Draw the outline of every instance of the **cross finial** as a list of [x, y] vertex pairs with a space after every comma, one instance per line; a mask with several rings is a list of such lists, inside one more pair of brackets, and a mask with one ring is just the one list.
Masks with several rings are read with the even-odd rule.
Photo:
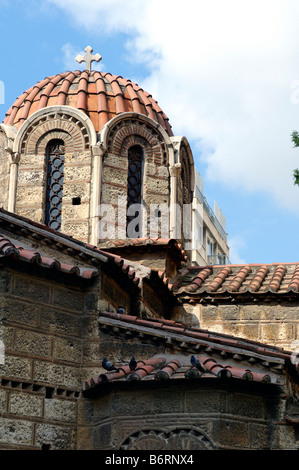
[[85, 49], [86, 54], [84, 56], [80, 55], [79, 54], [76, 58], [77, 63], [86, 62], [86, 70], [91, 71], [91, 63], [94, 61], [99, 62], [102, 58], [100, 54], [98, 54], [92, 55], [93, 50], [92, 47], [88, 46]]

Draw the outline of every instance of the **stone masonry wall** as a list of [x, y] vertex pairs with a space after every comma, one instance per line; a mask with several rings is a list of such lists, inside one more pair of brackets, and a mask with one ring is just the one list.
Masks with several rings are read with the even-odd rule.
[[102, 273], [92, 284], [82, 285], [80, 281], [68, 280], [68, 276], [45, 274], [45, 270], [32, 267], [22, 269], [18, 264], [18, 271], [2, 266], [0, 270], [0, 339], [4, 345], [4, 363], [0, 365], [0, 449], [34, 449], [67, 450], [89, 448], [93, 431], [88, 409], [82, 396], [82, 384], [102, 371], [102, 358], [107, 357], [113, 361], [128, 361], [133, 354], [145, 359], [159, 352], [157, 345], [142, 344], [135, 338], [127, 337], [125, 341], [107, 333], [99, 328], [98, 315], [100, 311], [115, 311], [120, 304], [129, 310], [131, 300], [128, 293], [106, 274]]
[[84, 346], [84, 337], [88, 338], [97, 337], [97, 292], [90, 287], [86, 289], [79, 284], [67, 286], [50, 278], [48, 279], [37, 272], [31, 274], [13, 271], [3, 267], [0, 271], [0, 332], [4, 347], [4, 364], [0, 364], [1, 383], [0, 392], [0, 449], [76, 449], [78, 405], [81, 393], [82, 383], [89, 375], [82, 377], [82, 365]]
[[[105, 372], [101, 365], [102, 358], [106, 357], [111, 361], [115, 363], [128, 363], [131, 357], [134, 356], [140, 360], [145, 360], [156, 354], [163, 354], [165, 349], [163, 344], [158, 344], [140, 340], [135, 334], [129, 334], [124, 338], [119, 337], [108, 327], [107, 329], [102, 325], [98, 332], [97, 337], [94, 337], [85, 342], [84, 353], [85, 361], [84, 374], [88, 381], [92, 377], [98, 377], [101, 373]], [[116, 410], [107, 427], [106, 417], [110, 414], [110, 402], [108, 397], [101, 397], [95, 404], [93, 399], [88, 399], [83, 396], [78, 402], [78, 418], [77, 441], [77, 448], [83, 450], [95, 450], [100, 449], [103, 443], [102, 438], [98, 439], [98, 429], [94, 428], [103, 423], [102, 430], [104, 434], [108, 432], [105, 439], [109, 439], [110, 433], [110, 427], [118, 427], [120, 423], [112, 422], [118, 413], [122, 414], [121, 410]], [[143, 405], [141, 403], [141, 397], [138, 409], [146, 406], [146, 402], [149, 398], [149, 394], [144, 392]], [[119, 399], [121, 402], [121, 395]]]
[[284, 301], [276, 302], [257, 303], [218, 303], [218, 305], [192, 305], [186, 302], [181, 309], [177, 309], [174, 313], [175, 318], [193, 324], [199, 323], [200, 328], [226, 334], [233, 335], [247, 339], [282, 347], [288, 350], [292, 349], [292, 343], [299, 341], [299, 306], [298, 302]]
[[[102, 187], [101, 204], [111, 204], [114, 209], [116, 228], [116, 233], [112, 238], [126, 238], [126, 210], [128, 167], [128, 152], [129, 148], [135, 145], [141, 146], [144, 152], [142, 191], [142, 200], [146, 209], [146, 213], [143, 218], [145, 227], [142, 237], [150, 236], [154, 237], [158, 236], [159, 232], [150, 234], [149, 230], [150, 216], [150, 205], [165, 205], [168, 209], [170, 192], [169, 183], [169, 173], [166, 149], [159, 133], [155, 130], [146, 125], [130, 120], [121, 122], [118, 127], [112, 130], [110, 134], [108, 149], [103, 161]], [[119, 200], [123, 200], [123, 208], [120, 213], [118, 212], [119, 204]]]
[[[89, 150], [82, 153], [66, 153], [65, 156], [62, 207], [62, 224], [61, 231], [71, 236], [84, 242], [89, 242], [89, 213], [91, 182], [91, 154]], [[41, 223], [45, 223], [45, 209], [47, 168], [44, 155], [34, 155], [28, 154], [21, 157], [18, 170], [18, 177], [16, 203], [16, 213], [20, 215]]]
[[130, 312], [131, 303], [130, 302], [130, 297], [128, 293], [118, 285], [118, 283], [102, 272], [101, 275], [101, 290], [102, 294], [101, 299], [101, 309], [108, 311], [116, 311], [118, 307], [122, 307], [128, 312]]
[[248, 390], [248, 383], [243, 387], [231, 389], [227, 386], [220, 388], [218, 380], [196, 385], [162, 386], [144, 389], [128, 388], [112, 392], [102, 393], [97, 399], [84, 401], [89, 411], [89, 417], [94, 421], [95, 431], [93, 445], [98, 449], [154, 450], [161, 449], [167, 450], [194, 449], [205, 449], [209, 450], [226, 449], [252, 450], [290, 448], [295, 450], [296, 444], [293, 427], [276, 425], [283, 415], [284, 407], [276, 390], [271, 398], [266, 398], [261, 387], [252, 387]]

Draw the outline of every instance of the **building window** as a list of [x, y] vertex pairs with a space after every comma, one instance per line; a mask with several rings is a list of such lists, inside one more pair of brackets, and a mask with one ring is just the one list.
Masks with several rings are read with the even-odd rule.
[[63, 192], [64, 166], [64, 156], [65, 152], [63, 140], [52, 140], [48, 143], [46, 151], [47, 159], [47, 177], [46, 200], [46, 212], [45, 223], [51, 228], [59, 231], [61, 227], [62, 200]]
[[[142, 147], [135, 145], [128, 149], [128, 169], [127, 192], [127, 236], [130, 238], [136, 238], [140, 237], [142, 214], [141, 206], [142, 196], [142, 170], [143, 152]], [[134, 207], [133, 205], [138, 205], [138, 207]]]
[[208, 256], [212, 256], [216, 253], [215, 252], [216, 243], [209, 238], [208, 237], [207, 244], [207, 254]]

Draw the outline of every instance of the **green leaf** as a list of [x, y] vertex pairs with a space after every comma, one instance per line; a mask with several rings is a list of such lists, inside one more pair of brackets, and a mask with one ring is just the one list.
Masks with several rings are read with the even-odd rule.
[[294, 180], [294, 185], [299, 185], [299, 170], [297, 169], [296, 168], [293, 172]]
[[291, 135], [292, 139], [293, 142], [295, 147], [298, 147], [299, 145], [299, 135], [298, 131], [293, 131]]

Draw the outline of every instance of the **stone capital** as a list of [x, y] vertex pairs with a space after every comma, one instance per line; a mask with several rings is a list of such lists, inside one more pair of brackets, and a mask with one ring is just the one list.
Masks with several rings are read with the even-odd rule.
[[18, 164], [20, 160], [20, 154], [17, 152], [13, 152], [12, 149], [8, 148], [4, 149], [10, 154], [10, 163], [13, 164]]
[[178, 177], [180, 173], [181, 168], [181, 164], [179, 163], [177, 163], [175, 164], [169, 168], [170, 173], [171, 177]]
[[102, 143], [100, 142], [96, 143], [98, 144], [92, 146], [92, 155], [95, 156], [102, 156], [106, 153], [106, 149]]

